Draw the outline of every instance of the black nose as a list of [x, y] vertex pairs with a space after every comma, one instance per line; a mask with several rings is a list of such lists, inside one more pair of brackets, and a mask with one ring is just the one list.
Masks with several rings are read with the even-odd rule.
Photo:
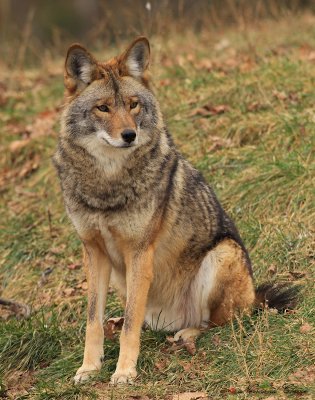
[[129, 144], [135, 140], [136, 136], [136, 132], [133, 130], [129, 129], [125, 129], [121, 134], [122, 137], [125, 142]]

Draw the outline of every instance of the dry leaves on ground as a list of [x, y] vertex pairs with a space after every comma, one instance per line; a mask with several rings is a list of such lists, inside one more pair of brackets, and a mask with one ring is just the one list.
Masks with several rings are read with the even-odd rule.
[[194, 355], [196, 354], [196, 349], [195, 338], [191, 337], [183, 341], [182, 339], [175, 341], [174, 337], [167, 336], [169, 337], [166, 338], [168, 342], [172, 344], [172, 346], [167, 349], [167, 352], [172, 353], [176, 351], [181, 349], [185, 349], [187, 350], [189, 354]]
[[291, 375], [289, 376], [288, 380], [290, 383], [297, 384], [302, 384], [309, 385], [315, 383], [315, 366], [311, 366], [309, 367], [301, 368]]
[[213, 105], [212, 103], [208, 103], [200, 107], [199, 107], [192, 111], [189, 115], [189, 117], [197, 116], [201, 116], [205, 117], [214, 116], [220, 114], [222, 114], [229, 111], [229, 107], [227, 105], [223, 104], [217, 105]]
[[21, 167], [20, 166], [13, 169], [11, 168], [12, 169], [7, 168], [1, 171], [0, 178], [0, 188], [4, 186], [11, 180], [18, 178], [25, 178], [38, 169], [39, 165], [40, 158], [38, 154], [34, 154]]
[[29, 391], [35, 383], [35, 377], [33, 371], [18, 371], [12, 372], [8, 376], [6, 384], [8, 388], [5, 394], [6, 394], [5, 398], [12, 399], [22, 398], [23, 397], [29, 395]]
[[117, 317], [115, 318], [111, 318], [107, 320], [104, 326], [104, 334], [106, 339], [113, 340], [115, 337], [116, 333], [120, 331], [122, 328], [124, 321], [124, 317]]
[[7, 89], [6, 85], [2, 82], [0, 82], [0, 106], [4, 106], [6, 103], [8, 99], [7, 92], [6, 94], [7, 90]]
[[227, 138], [223, 138], [218, 136], [211, 136], [210, 135], [209, 140], [211, 143], [210, 147], [208, 149], [209, 152], [213, 152], [224, 148], [231, 148], [233, 147], [233, 143], [231, 139]]
[[70, 264], [66, 267], [70, 270], [77, 270], [81, 268], [81, 264], [79, 263], [72, 263]]
[[268, 271], [267, 269], [268, 274], [273, 275], [275, 275], [277, 271], [277, 266], [273, 264], [271, 264], [268, 269]]
[[88, 288], [88, 284], [85, 278], [83, 281], [79, 282], [76, 286], [76, 288], [80, 289], [84, 291], [86, 291]]
[[305, 334], [309, 333], [311, 332], [313, 328], [311, 324], [307, 323], [304, 323], [300, 328], [300, 333]]
[[8, 127], [11, 133], [11, 129], [13, 134], [20, 134], [24, 136], [22, 140], [16, 140], [10, 143], [9, 150], [14, 153], [17, 152], [29, 144], [31, 140], [42, 136], [46, 136], [55, 135], [53, 128], [58, 118], [57, 113], [57, 108], [52, 110], [46, 110], [38, 114], [32, 123], [24, 127], [23, 126], [11, 124]]
[[74, 295], [75, 291], [75, 288], [69, 287], [63, 289], [63, 294], [67, 297]]

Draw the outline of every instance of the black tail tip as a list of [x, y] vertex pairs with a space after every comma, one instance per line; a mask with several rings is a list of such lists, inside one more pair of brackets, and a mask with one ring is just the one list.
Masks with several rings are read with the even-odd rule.
[[286, 310], [291, 310], [296, 308], [300, 295], [301, 287], [297, 285], [291, 285], [287, 283], [265, 283], [259, 286], [258, 286], [255, 292], [256, 294], [255, 304], [256, 308], [262, 308], [266, 307], [276, 309], [280, 312], [284, 312]]

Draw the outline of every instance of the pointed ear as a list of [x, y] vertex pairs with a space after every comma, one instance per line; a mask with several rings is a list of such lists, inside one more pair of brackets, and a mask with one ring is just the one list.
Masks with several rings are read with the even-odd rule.
[[87, 86], [94, 80], [98, 78], [98, 68], [96, 60], [93, 57], [84, 47], [78, 44], [74, 44], [69, 47], [66, 58], [65, 66], [65, 70], [64, 77], [65, 85], [69, 92], [72, 93], [78, 90], [83, 90]]
[[145, 37], [139, 37], [130, 45], [120, 58], [120, 62], [124, 74], [131, 76], [137, 79], [145, 79], [145, 73], [148, 69], [150, 58], [150, 47], [148, 39]]

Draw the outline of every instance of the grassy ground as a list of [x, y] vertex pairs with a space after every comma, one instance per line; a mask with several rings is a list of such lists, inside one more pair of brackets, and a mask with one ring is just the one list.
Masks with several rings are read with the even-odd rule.
[[[314, 233], [315, 211], [314, 203], [315, 69], [315, 18], [306, 15], [277, 22], [267, 22], [242, 32], [236, 29], [218, 33], [206, 33], [195, 36], [188, 33], [163, 40], [153, 39], [154, 62], [152, 72], [155, 88], [170, 129], [180, 149], [192, 163], [202, 170], [228, 211], [235, 219], [252, 257], [257, 284], [269, 278], [301, 284], [303, 296], [296, 311], [282, 315], [268, 311], [236, 321], [229, 326], [207, 332], [197, 342], [197, 352], [192, 356], [184, 349], [174, 351], [167, 341], [165, 332], [144, 331], [142, 335], [142, 348], [138, 366], [140, 374], [135, 386], [114, 388], [108, 387], [108, 380], [115, 367], [119, 349], [117, 334], [105, 341], [105, 359], [103, 369], [94, 381], [82, 386], [73, 386], [72, 378], [82, 359], [86, 309], [86, 284], [80, 258], [80, 244], [72, 227], [65, 214], [59, 187], [51, 162], [58, 131], [58, 110], [63, 103], [62, 60], [48, 60], [37, 70], [13, 71], [1, 65], [0, 101], [1, 155], [0, 190], [0, 297], [28, 304], [32, 307], [31, 317], [17, 319], [12, 308], [0, 306], [0, 396], [15, 399], [173, 399], [182, 399], [172, 395], [187, 392], [204, 392], [212, 399], [281, 399], [314, 398], [315, 358]], [[123, 311], [113, 292], [105, 316], [119, 316]], [[111, 51], [98, 54], [106, 58]]]

